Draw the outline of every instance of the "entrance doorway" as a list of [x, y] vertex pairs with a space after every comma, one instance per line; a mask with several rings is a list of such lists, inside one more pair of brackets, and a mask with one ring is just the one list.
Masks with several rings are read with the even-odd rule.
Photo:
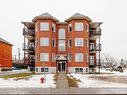
[[61, 61], [59, 62], [58, 63], [58, 72], [65, 72], [66, 70], [66, 62], [65, 61]]

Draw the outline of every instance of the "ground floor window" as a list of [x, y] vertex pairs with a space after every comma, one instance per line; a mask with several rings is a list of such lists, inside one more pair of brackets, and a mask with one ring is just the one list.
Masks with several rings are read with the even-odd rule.
[[36, 72], [38, 72], [38, 68], [36, 68]]
[[83, 72], [83, 68], [75, 68], [75, 72], [77, 73], [78, 72]]
[[47, 68], [41, 68], [41, 72], [48, 72], [50, 70]]

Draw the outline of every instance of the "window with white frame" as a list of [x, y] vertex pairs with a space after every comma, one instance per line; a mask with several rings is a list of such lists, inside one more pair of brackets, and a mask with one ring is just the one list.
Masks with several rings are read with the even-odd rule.
[[35, 47], [38, 47], [38, 37], [35, 41]]
[[76, 22], [75, 25], [75, 31], [83, 31], [83, 23], [81, 22]]
[[35, 61], [38, 62], [38, 52], [35, 57]]
[[65, 39], [66, 33], [65, 35], [65, 30], [63, 29], [59, 29], [58, 34], [58, 39]]
[[39, 31], [38, 30], [38, 22], [36, 22], [35, 25], [35, 32]]
[[89, 27], [87, 23], [86, 26], [86, 32], [89, 32]]
[[75, 56], [75, 62], [83, 62], [84, 60], [83, 53], [76, 53]]
[[89, 47], [89, 41], [90, 40], [86, 39], [86, 46]]
[[94, 56], [92, 55], [90, 55], [90, 65], [94, 65]]
[[83, 72], [83, 68], [75, 68], [75, 72], [78, 73], [79, 72]]
[[84, 46], [84, 39], [82, 38], [75, 38], [75, 46]]
[[52, 62], [55, 62], [55, 53], [52, 53]]
[[49, 46], [49, 38], [40, 38], [40, 46]]
[[71, 47], [72, 45], [72, 39], [69, 39], [68, 42], [68, 47]]
[[49, 31], [49, 23], [47, 22], [41, 22], [40, 25], [40, 31]]
[[58, 40], [58, 50], [61, 51], [65, 51], [65, 47], [66, 49], [65, 44], [65, 40]]
[[89, 61], [89, 57], [87, 52], [86, 54], [86, 61], [88, 64]]
[[68, 32], [71, 32], [72, 30], [72, 24], [69, 24], [68, 27]]
[[55, 47], [56, 46], [55, 39], [56, 38], [52, 38], [52, 47]]
[[49, 53], [40, 53], [40, 61], [42, 62], [49, 61]]
[[55, 32], [56, 30], [55, 24], [53, 22], [52, 24], [52, 31]]
[[68, 59], [70, 63], [72, 60], [72, 54], [68, 54]]

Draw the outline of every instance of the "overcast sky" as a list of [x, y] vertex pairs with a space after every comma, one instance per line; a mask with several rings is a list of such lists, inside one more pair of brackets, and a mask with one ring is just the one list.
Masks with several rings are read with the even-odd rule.
[[10, 42], [14, 45], [13, 48], [13, 55], [17, 54], [17, 48], [22, 48], [23, 39], [22, 32], [23, 24], [22, 26], [21, 21], [30, 21], [36, 16], [44, 13], [47, 12], [61, 21], [63, 21], [71, 16], [77, 12], [85, 15], [90, 17], [93, 21], [99, 21], [103, 22], [102, 29], [102, 34], [101, 38], [102, 46], [102, 52], [108, 54], [109, 54], [120, 59], [121, 58], [126, 58], [127, 60], [127, 30], [126, 26], [127, 20], [127, 0], [0, 0], [0, 37]]

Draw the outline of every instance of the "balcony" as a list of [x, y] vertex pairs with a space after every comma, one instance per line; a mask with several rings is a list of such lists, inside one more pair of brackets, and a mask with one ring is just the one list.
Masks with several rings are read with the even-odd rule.
[[96, 29], [94, 30], [90, 30], [90, 40], [96, 40], [97, 38], [101, 36], [101, 29]]
[[101, 44], [97, 44], [95, 47], [91, 47], [90, 45], [90, 51], [89, 49], [90, 53], [96, 53], [97, 51], [101, 51], [101, 47], [102, 49]]
[[29, 39], [27, 40], [34, 40], [34, 38], [35, 34], [34, 29], [31, 29], [23, 28], [23, 35]]
[[34, 43], [30, 43], [29, 45], [25, 43], [23, 43], [22, 47], [23, 45], [23, 50], [26, 51], [28, 51], [30, 53], [34, 53], [35, 47], [34, 48]]

